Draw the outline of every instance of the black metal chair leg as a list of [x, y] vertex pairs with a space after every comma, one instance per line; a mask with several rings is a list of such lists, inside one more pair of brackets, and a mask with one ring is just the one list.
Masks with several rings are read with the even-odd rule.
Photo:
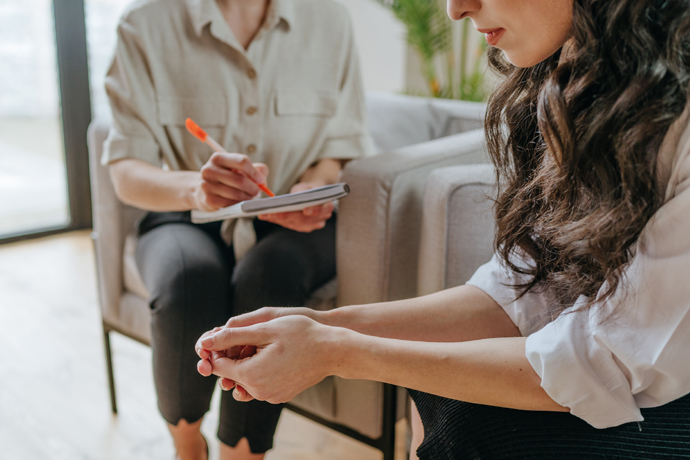
[[383, 460], [394, 460], [395, 454], [395, 427], [397, 416], [396, 416], [397, 394], [397, 387], [389, 384], [384, 384], [384, 401], [383, 418], [382, 435], [380, 439], [380, 448], [383, 454]]
[[109, 385], [111, 404], [112, 413], [117, 415], [117, 405], [113, 371], [112, 356], [109, 331], [107, 327], [104, 324], [103, 328], [105, 351]]

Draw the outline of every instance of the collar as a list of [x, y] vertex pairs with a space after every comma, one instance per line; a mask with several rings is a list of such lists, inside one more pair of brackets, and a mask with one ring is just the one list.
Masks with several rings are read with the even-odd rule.
[[[197, 36], [201, 36], [204, 27], [215, 20], [220, 16], [222, 19], [222, 14], [219, 14], [218, 7], [215, 0], [185, 0], [193, 28]], [[280, 24], [281, 20], [285, 22], [288, 28], [292, 27], [294, 23], [295, 15], [293, 0], [270, 0], [266, 20], [266, 28], [273, 28]]]
[[294, 26], [295, 20], [295, 13], [293, 0], [270, 0], [269, 10], [267, 14], [267, 26], [270, 28], [277, 26], [281, 20], [285, 21], [288, 29]]

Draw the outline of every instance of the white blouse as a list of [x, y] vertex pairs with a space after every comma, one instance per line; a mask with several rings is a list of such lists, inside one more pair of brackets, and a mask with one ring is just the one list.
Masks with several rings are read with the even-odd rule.
[[625, 273], [623, 285], [609, 300], [588, 310], [574, 312], [586, 299], [582, 298], [560, 315], [553, 312], [548, 294], [531, 292], [516, 301], [513, 286], [518, 279], [496, 257], [478, 269], [468, 283], [482, 289], [502, 306], [523, 335], [527, 336], [526, 355], [530, 363], [542, 380], [542, 386], [551, 398], [596, 428], [605, 428], [643, 419], [639, 409], [660, 406], [690, 393], [690, 136], [689, 115], [687, 110], [669, 131], [659, 153], [659, 169], [662, 183], [667, 184], [664, 204], [647, 224], [636, 246], [635, 254]]

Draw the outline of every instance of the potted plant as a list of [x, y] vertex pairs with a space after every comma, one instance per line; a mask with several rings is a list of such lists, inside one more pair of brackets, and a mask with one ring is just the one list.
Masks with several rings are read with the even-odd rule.
[[[484, 81], [485, 70], [486, 42], [472, 35], [469, 19], [462, 20], [457, 26], [453, 24], [439, 0], [376, 0], [390, 9], [405, 26], [407, 31], [407, 41], [420, 57], [421, 69], [429, 94], [436, 97], [477, 101], [485, 101], [486, 93]], [[459, 41], [454, 39], [459, 35]]]

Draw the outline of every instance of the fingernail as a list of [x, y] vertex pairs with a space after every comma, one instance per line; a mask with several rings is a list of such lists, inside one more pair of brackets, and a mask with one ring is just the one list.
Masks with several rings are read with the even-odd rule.
[[227, 389], [223, 384], [223, 382], [222, 378], [218, 380], [219, 384], [219, 385], [222, 390], [227, 391], [228, 391], [228, 387]]
[[214, 342], [214, 340], [213, 336], [210, 336], [205, 338], [201, 341], [201, 345], [205, 348], [208, 348], [213, 346]]

